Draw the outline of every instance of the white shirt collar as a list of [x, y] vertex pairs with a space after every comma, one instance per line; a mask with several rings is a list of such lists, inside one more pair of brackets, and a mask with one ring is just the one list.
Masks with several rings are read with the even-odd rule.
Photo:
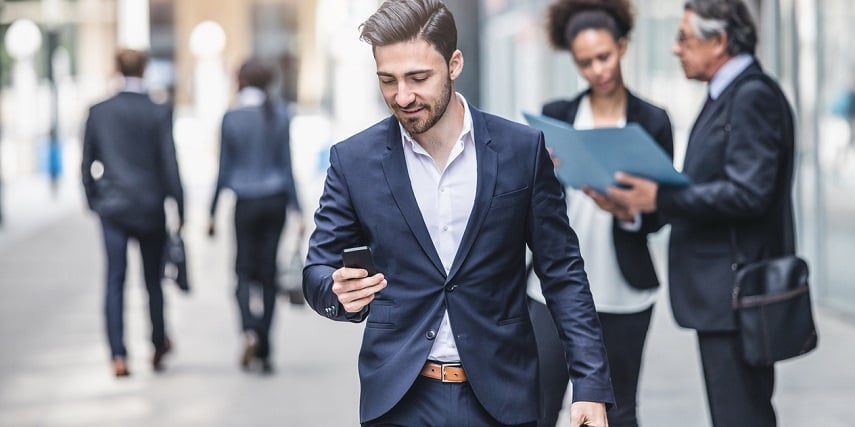
[[138, 77], [124, 76], [124, 84], [122, 92], [141, 93], [145, 93], [145, 82], [143, 78]]
[[238, 107], [256, 107], [263, 104], [267, 96], [266, 92], [259, 88], [252, 86], [248, 86], [239, 91], [236, 103]]
[[753, 56], [747, 53], [743, 53], [737, 55], [726, 62], [716, 73], [710, 81], [708, 87], [710, 96], [713, 100], [717, 100], [727, 87], [747, 68], [754, 62]]

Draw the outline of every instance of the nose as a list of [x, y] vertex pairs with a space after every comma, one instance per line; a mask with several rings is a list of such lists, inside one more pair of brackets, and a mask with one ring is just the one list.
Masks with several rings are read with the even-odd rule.
[[405, 82], [398, 83], [397, 91], [395, 95], [395, 101], [398, 106], [403, 107], [407, 107], [415, 100], [415, 96], [413, 90], [412, 92]]
[[599, 61], [594, 61], [592, 64], [592, 70], [594, 74], [596, 77], [600, 77], [602, 75], [605, 68], [603, 63]]
[[674, 43], [672, 46], [672, 53], [677, 56], [679, 57], [681, 55], [682, 51], [682, 47], [679, 42], [674, 42]]

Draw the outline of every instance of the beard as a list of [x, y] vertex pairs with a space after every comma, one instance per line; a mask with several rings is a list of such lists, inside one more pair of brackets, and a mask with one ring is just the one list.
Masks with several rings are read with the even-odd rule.
[[399, 115], [400, 107], [394, 105], [393, 109], [398, 120], [410, 135], [416, 135], [424, 133], [433, 127], [443, 116], [448, 106], [453, 92], [451, 79], [447, 79], [444, 84], [440, 95], [432, 105], [424, 104], [419, 104], [419, 108], [421, 108], [428, 113], [427, 117], [423, 119], [415, 118], [406, 118]]

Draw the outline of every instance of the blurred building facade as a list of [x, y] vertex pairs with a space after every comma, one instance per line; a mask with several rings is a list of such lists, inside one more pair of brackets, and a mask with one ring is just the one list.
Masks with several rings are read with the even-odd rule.
[[[50, 129], [50, 93], [45, 66], [53, 64], [52, 79], [57, 86], [59, 133], [68, 146], [66, 159], [72, 163], [87, 106], [116, 89], [112, 60], [116, 47], [143, 47], [151, 51], [152, 61], [147, 78], [154, 92], [175, 103], [177, 117], [194, 120], [195, 126], [176, 126], [176, 132], [188, 134], [201, 141], [178, 143], [213, 154], [216, 122], [235, 92], [232, 81], [236, 67], [251, 54], [265, 58], [280, 65], [279, 96], [293, 103], [300, 114], [314, 117], [297, 131], [330, 143], [365, 127], [387, 114], [376, 85], [370, 48], [358, 40], [358, 26], [377, 6], [381, 0], [0, 0], [0, 34], [4, 39], [13, 21], [31, 19], [46, 34], [54, 34], [55, 46], [41, 45], [32, 65], [37, 85], [22, 94], [16, 78], [16, 63], [5, 43], [0, 49], [0, 138], [0, 177], [39, 173], [40, 140]], [[758, 56], [765, 68], [781, 80], [797, 114], [799, 129], [799, 159], [796, 183], [799, 249], [810, 261], [816, 296], [821, 303], [855, 313], [855, 264], [848, 259], [855, 251], [855, 78], [855, 41], [849, 28], [855, 17], [855, 3], [850, 0], [748, 0], [761, 32]], [[574, 95], [583, 85], [567, 53], [556, 53], [549, 48], [543, 30], [544, 14], [550, 0], [445, 0], [457, 18], [466, 69], [457, 87], [472, 104], [518, 121], [522, 111], [537, 111], [545, 100]], [[683, 10], [683, 0], [634, 0], [638, 18], [624, 66], [628, 85], [644, 97], [667, 108], [674, 124], [677, 166], [681, 162], [690, 125], [702, 101], [705, 86], [685, 79], [671, 48]], [[48, 61], [47, 49], [57, 47]]]

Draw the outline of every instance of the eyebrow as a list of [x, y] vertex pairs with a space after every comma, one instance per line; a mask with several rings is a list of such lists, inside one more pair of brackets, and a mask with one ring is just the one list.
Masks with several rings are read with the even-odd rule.
[[[434, 71], [431, 69], [425, 69], [423, 70], [417, 70], [406, 72], [404, 75], [404, 77], [410, 76], [418, 74], [421, 74], [430, 73]], [[383, 77], [395, 77], [394, 74], [382, 71], [377, 71], [376, 75]]]

